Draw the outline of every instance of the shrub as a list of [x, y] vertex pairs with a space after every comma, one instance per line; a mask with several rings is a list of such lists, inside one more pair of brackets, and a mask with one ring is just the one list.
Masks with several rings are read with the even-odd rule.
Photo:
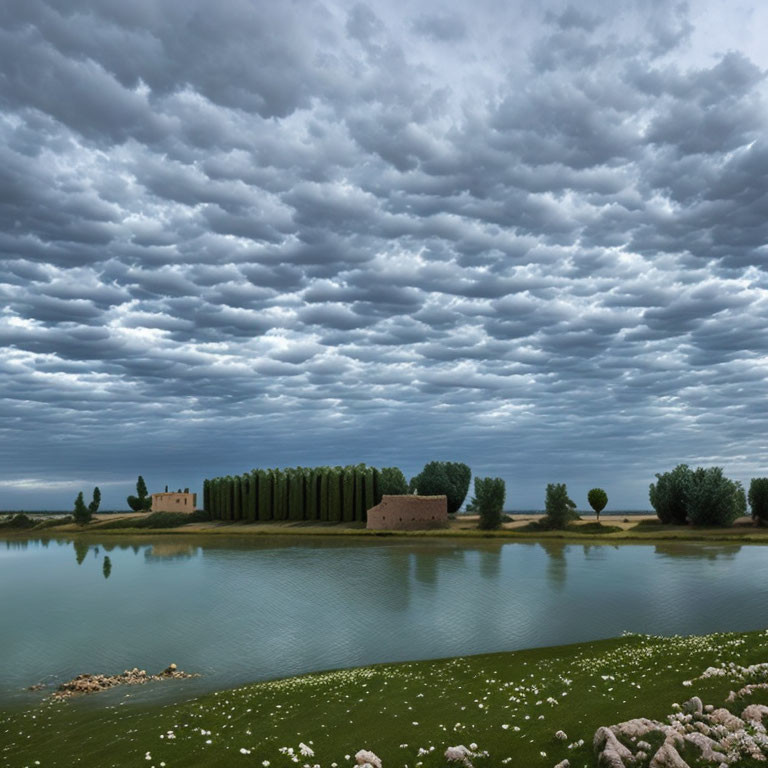
[[749, 502], [753, 517], [762, 523], [768, 522], [768, 478], [753, 478], [750, 483], [749, 494]]
[[75, 501], [73, 516], [76, 524], [81, 526], [85, 525], [91, 521], [92, 515], [89, 509], [85, 504], [82, 491], [78, 495]]
[[457, 462], [446, 462], [434, 461], [425, 465], [421, 473], [411, 480], [411, 490], [416, 492], [420, 495], [447, 495], [447, 514], [455, 514], [464, 502], [468, 491], [471, 474], [470, 468], [465, 464]]
[[408, 493], [408, 484], [404, 475], [400, 469], [396, 467], [385, 467], [380, 470], [379, 485], [379, 492], [383, 495], [403, 495]]
[[496, 529], [501, 526], [502, 519], [502, 513], [505, 497], [505, 481], [500, 478], [484, 477], [486, 478], [475, 478], [474, 485], [474, 497], [471, 501], [472, 509], [479, 514], [478, 528], [487, 530]]
[[594, 488], [589, 491], [587, 496], [588, 502], [596, 514], [598, 523], [600, 514], [607, 504], [608, 498], [606, 492], [600, 488]]
[[575, 503], [568, 497], [566, 484], [562, 483], [556, 484], [549, 483], [546, 489], [545, 511], [546, 515], [542, 522], [547, 528], [565, 528], [568, 523], [578, 517]]
[[192, 513], [172, 512], [156, 512], [142, 518], [123, 518], [98, 525], [99, 530], [108, 529], [137, 528], [147, 528], [151, 529], [180, 527], [189, 523], [205, 521], [209, 519], [205, 510], [198, 510]]
[[686, 496], [688, 517], [694, 525], [730, 526], [736, 518], [746, 513], [746, 497], [740, 483], [729, 479], [723, 475], [722, 467], [699, 468], [691, 473]]
[[650, 502], [661, 522], [682, 525], [686, 523], [687, 517], [687, 495], [690, 484], [692, 472], [687, 464], [680, 464], [673, 471], [662, 474], [656, 474], [657, 482], [650, 485], [649, 492]]
[[37, 523], [35, 520], [23, 513], [18, 513], [8, 517], [0, 523], [0, 527], [18, 529], [25, 529], [35, 527]]

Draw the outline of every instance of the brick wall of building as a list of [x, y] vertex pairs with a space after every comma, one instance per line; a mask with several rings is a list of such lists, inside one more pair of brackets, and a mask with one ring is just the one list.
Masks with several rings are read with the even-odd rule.
[[152, 512], [186, 512], [191, 513], [195, 511], [196, 505], [196, 493], [162, 492], [162, 493], [152, 493]]
[[447, 504], [447, 496], [384, 495], [380, 504], [367, 511], [367, 528], [378, 530], [416, 530], [446, 527], [448, 523]]

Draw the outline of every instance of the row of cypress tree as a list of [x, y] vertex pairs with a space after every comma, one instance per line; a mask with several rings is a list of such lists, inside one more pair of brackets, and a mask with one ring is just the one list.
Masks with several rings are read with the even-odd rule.
[[311, 520], [338, 522], [367, 521], [366, 511], [381, 501], [380, 470], [363, 464], [354, 466], [274, 469], [255, 469], [246, 474], [206, 479], [203, 484], [203, 496], [204, 508], [211, 518], [228, 521]]

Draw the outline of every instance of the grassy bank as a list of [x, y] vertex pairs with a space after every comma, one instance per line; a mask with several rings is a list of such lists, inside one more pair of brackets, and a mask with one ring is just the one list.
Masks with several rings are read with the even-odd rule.
[[[768, 662], [768, 631], [667, 638], [632, 636], [584, 644], [424, 662], [382, 665], [255, 684], [174, 705], [159, 707], [114, 703], [98, 706], [98, 696], [62, 703], [42, 703], [25, 711], [0, 714], [0, 754], [5, 765], [15, 766], [229, 766], [233, 765], [293, 768], [297, 763], [280, 748], [298, 751], [301, 741], [316, 753], [298, 760], [298, 765], [348, 768], [357, 749], [373, 749], [387, 767], [434, 768], [446, 765], [442, 755], [447, 746], [475, 743], [490, 756], [475, 765], [550, 768], [566, 757], [573, 768], [594, 767], [591, 740], [597, 727], [636, 717], [664, 718], [674, 704], [695, 695], [720, 706], [734, 683], [725, 676], [695, 681], [708, 666]], [[556, 731], [565, 731], [566, 740], [556, 739]], [[183, 685], [182, 681], [158, 685]]]

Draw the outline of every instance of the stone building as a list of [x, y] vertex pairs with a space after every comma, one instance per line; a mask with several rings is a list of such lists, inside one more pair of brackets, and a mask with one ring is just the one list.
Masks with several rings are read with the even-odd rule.
[[196, 493], [182, 492], [163, 492], [151, 494], [152, 499], [151, 512], [186, 512], [191, 513], [195, 511], [196, 505]]
[[400, 495], [384, 495], [381, 502], [367, 511], [367, 528], [377, 530], [415, 530], [448, 527], [447, 499], [446, 495], [434, 496]]

